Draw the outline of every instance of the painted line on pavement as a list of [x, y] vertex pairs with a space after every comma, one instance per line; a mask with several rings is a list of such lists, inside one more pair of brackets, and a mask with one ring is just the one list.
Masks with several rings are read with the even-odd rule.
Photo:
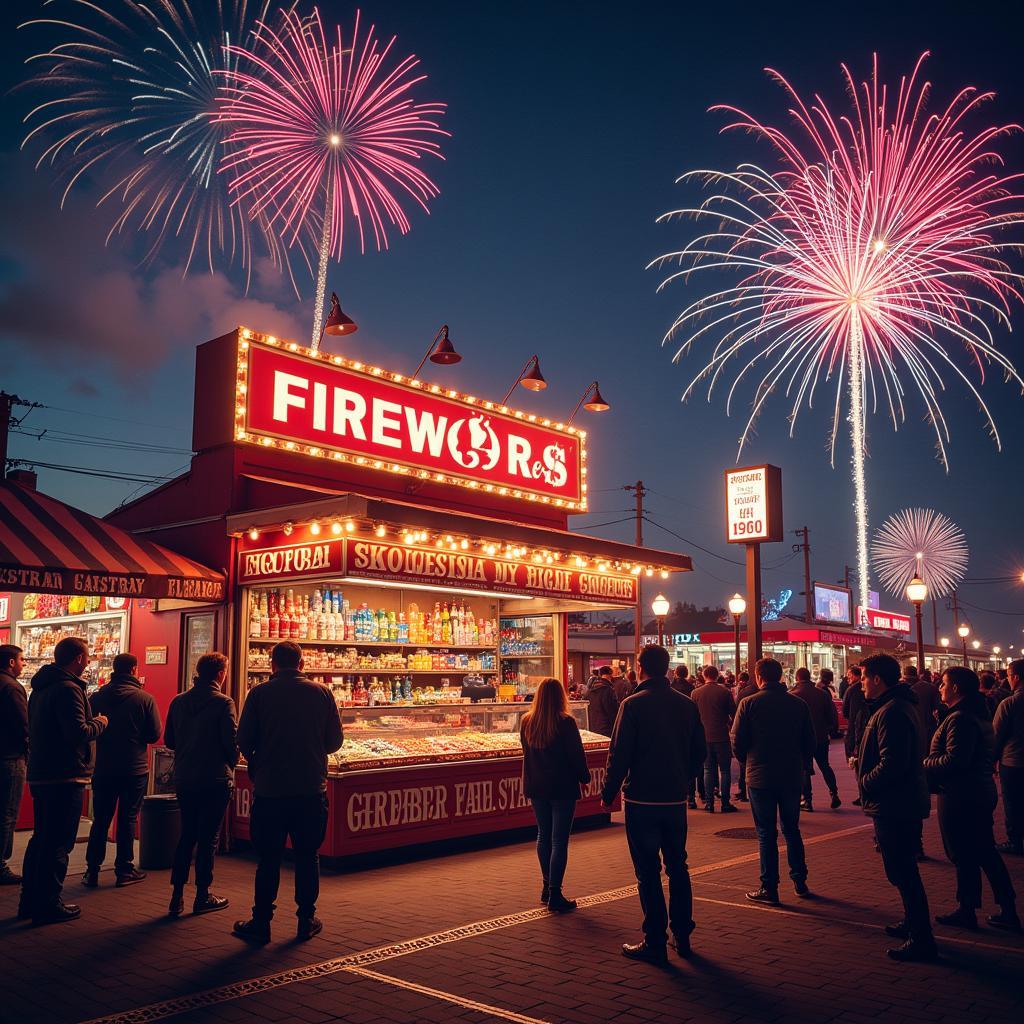
[[459, 996], [452, 993], [428, 987], [364, 968], [352, 967], [346, 969], [347, 973], [356, 975], [455, 1004], [461, 1007], [473, 1010], [518, 1024], [549, 1024], [543, 1020], [498, 1007]]
[[[292, 984], [315, 980], [341, 972], [352, 973], [351, 968], [363, 968], [392, 959], [554, 916], [544, 906], [467, 924], [385, 946], [372, 948], [329, 960], [272, 974], [245, 980], [85, 1021], [83, 1024], [147, 1024], [200, 1009], [267, 992]], [[635, 884], [579, 898], [577, 902], [580, 908], [596, 906], [637, 896], [637, 888]], [[759, 860], [759, 854], [754, 852], [690, 869], [691, 878]], [[805, 847], [859, 833], [871, 828], [869, 823], [812, 836], [805, 840]]]

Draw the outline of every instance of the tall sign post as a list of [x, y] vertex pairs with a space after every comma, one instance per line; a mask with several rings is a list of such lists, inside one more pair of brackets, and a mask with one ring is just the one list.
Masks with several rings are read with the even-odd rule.
[[782, 497], [781, 469], [770, 464], [725, 470], [725, 483], [727, 543], [744, 544], [746, 551], [746, 590], [748, 671], [752, 672], [757, 660], [762, 656], [762, 628], [761, 543], [782, 541], [784, 535]]

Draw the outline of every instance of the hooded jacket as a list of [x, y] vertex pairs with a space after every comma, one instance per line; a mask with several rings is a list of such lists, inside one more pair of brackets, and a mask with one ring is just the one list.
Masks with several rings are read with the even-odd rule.
[[610, 682], [604, 678], [598, 676], [591, 684], [587, 694], [588, 706], [588, 727], [590, 731], [606, 736], [611, 735], [619, 705], [619, 701]]
[[995, 797], [994, 766], [994, 732], [982, 694], [971, 694], [955, 704], [936, 731], [931, 743], [930, 751], [923, 761], [929, 786], [932, 792], [974, 798], [984, 795]]
[[1003, 766], [1017, 768], [1024, 768], [1024, 687], [1018, 687], [1011, 696], [1000, 703], [993, 721], [995, 740], [995, 756]]
[[28, 723], [28, 699], [24, 688], [15, 676], [0, 671], [0, 759], [8, 759], [23, 758], [27, 757], [29, 732]]
[[729, 690], [723, 682], [708, 680], [693, 691], [691, 698], [697, 706], [708, 743], [727, 743], [729, 739], [729, 729], [735, 710], [735, 704]]
[[862, 809], [866, 815], [894, 820], [911, 821], [927, 818], [930, 812], [930, 801], [925, 775], [916, 707], [917, 699], [910, 687], [903, 683], [888, 689], [878, 700], [868, 702], [870, 713], [860, 742], [857, 771]]
[[108, 726], [96, 744], [95, 774], [96, 779], [131, 777], [149, 774], [148, 745], [160, 739], [162, 724], [154, 698], [142, 688], [140, 681], [131, 674], [115, 674], [89, 699], [93, 714], [108, 716]]
[[808, 680], [797, 684], [792, 693], [803, 701], [808, 707], [814, 732], [815, 742], [819, 746], [828, 742], [831, 734], [838, 729], [838, 718], [834, 703], [830, 693], [821, 689]]
[[239, 750], [236, 740], [236, 712], [233, 700], [222, 692], [218, 684], [200, 682], [197, 677], [190, 689], [174, 698], [169, 708], [163, 743], [175, 752], [174, 777], [176, 789], [187, 790], [233, 782], [234, 770], [239, 758]]
[[746, 783], [748, 789], [799, 790], [803, 783], [805, 771], [813, 756], [815, 745], [814, 731], [806, 704], [791, 693], [780, 683], [767, 683], [759, 692], [744, 699], [741, 703], [733, 723], [731, 738], [733, 750], [738, 760], [746, 762]]
[[95, 721], [85, 694], [86, 683], [83, 679], [52, 663], [42, 667], [32, 679], [29, 703], [29, 742], [28, 781], [32, 784], [87, 782], [93, 773], [92, 742], [104, 732], [105, 724]]

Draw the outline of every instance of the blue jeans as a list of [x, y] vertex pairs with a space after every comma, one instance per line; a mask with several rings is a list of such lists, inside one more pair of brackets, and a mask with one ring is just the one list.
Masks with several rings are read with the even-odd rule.
[[704, 782], [705, 798], [708, 804], [713, 805], [716, 786], [719, 788], [721, 803], [726, 806], [731, 800], [731, 746], [729, 740], [720, 742], [708, 742], [705, 764]]
[[576, 805], [576, 799], [558, 799], [550, 800], [534, 798], [531, 800], [538, 826], [537, 852], [542, 874], [552, 893], [560, 893], [567, 865], [569, 835], [571, 831]]
[[779, 857], [777, 843], [778, 823], [786, 840], [790, 878], [796, 881], [806, 881], [807, 871], [804, 847], [799, 828], [801, 790], [799, 784], [795, 788], [782, 790], [748, 787], [748, 795], [759, 843], [761, 884], [765, 889], [777, 890], [779, 883]]

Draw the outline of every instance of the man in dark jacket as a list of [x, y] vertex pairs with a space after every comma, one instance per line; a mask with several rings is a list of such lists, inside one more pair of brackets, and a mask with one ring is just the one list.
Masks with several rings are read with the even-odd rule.
[[172, 894], [168, 910], [169, 916], [178, 917], [184, 910], [183, 890], [188, 878], [194, 849], [196, 856], [194, 914], [223, 910], [228, 906], [228, 899], [211, 894], [214, 858], [221, 825], [234, 785], [234, 770], [240, 756], [236, 740], [236, 712], [233, 700], [221, 691], [227, 674], [227, 657], [214, 651], [200, 657], [196, 665], [196, 676], [190, 689], [174, 698], [169, 708], [163, 744], [175, 752], [174, 781], [181, 817], [181, 834], [175, 853], [171, 876]]
[[93, 714], [104, 714], [110, 722], [96, 745], [96, 760], [93, 778], [93, 819], [86, 851], [87, 868], [83, 876], [83, 885], [92, 888], [98, 887], [98, 875], [105, 857], [107, 836], [116, 811], [117, 816], [115, 870], [116, 884], [120, 888], [146, 879], [146, 873], [134, 867], [134, 838], [139, 812], [148, 787], [149, 768], [148, 745], [158, 740], [163, 729], [154, 697], [144, 691], [136, 673], [139, 659], [132, 653], [120, 653], [113, 658], [111, 679], [90, 699]]
[[797, 896], [808, 896], [806, 859], [799, 827], [800, 795], [805, 772], [815, 749], [814, 731], [806, 704], [788, 692], [782, 682], [783, 668], [777, 660], [764, 658], [757, 662], [755, 672], [759, 693], [744, 699], [733, 723], [731, 738], [736, 757], [746, 760], [747, 790], [759, 842], [761, 888], [745, 895], [752, 901], [778, 905], [779, 863], [777, 840], [779, 823], [786, 841], [790, 874]]
[[921, 734], [922, 750], [928, 751], [937, 726], [938, 716], [937, 712], [941, 704], [939, 693], [939, 687], [930, 679], [915, 674], [912, 679], [908, 673], [907, 682], [917, 699], [916, 711]]
[[92, 744], [108, 726], [105, 715], [93, 715], [85, 695], [86, 682], [80, 677], [91, 659], [88, 645], [81, 638], [67, 637], [56, 644], [53, 663], [42, 667], [32, 679], [29, 706], [29, 756], [27, 777], [33, 801], [34, 827], [24, 858], [22, 892], [18, 917], [31, 917], [36, 924], [58, 923], [80, 917], [80, 907], [62, 902], [61, 895], [70, 853], [76, 840], [86, 786], [92, 775]]
[[987, 917], [992, 926], [1020, 932], [1021, 925], [1017, 914], [1014, 890], [1005, 865], [995, 846], [993, 819], [997, 796], [994, 778], [994, 734], [977, 676], [972, 670], [960, 666], [946, 669], [942, 677], [941, 694], [943, 703], [950, 709], [936, 733], [924, 765], [930, 789], [938, 794], [937, 809], [940, 829], [947, 856], [957, 869], [956, 911], [935, 917], [940, 924], [977, 929], [976, 911], [981, 905], [981, 872], [987, 876], [1001, 913]]
[[246, 760], [254, 794], [249, 830], [258, 855], [252, 919], [235, 922], [234, 934], [248, 941], [265, 944], [270, 938], [270, 926], [280, 881], [280, 868], [287, 839], [291, 839], [295, 865], [295, 893], [298, 921], [297, 938], [310, 939], [323, 929], [315, 913], [319, 889], [318, 850], [325, 836], [328, 808], [326, 785], [328, 756], [343, 744], [343, 731], [337, 706], [329, 689], [302, 675], [303, 659], [299, 645], [282, 641], [271, 652], [272, 677], [248, 694], [238, 727], [238, 745]]
[[[859, 750], [861, 736], [868, 717], [868, 711], [862, 683], [862, 671], [860, 666], [852, 666], [846, 671], [847, 688], [843, 697], [843, 715], [847, 723], [844, 740], [845, 753], [849, 766], [856, 769], [857, 754]], [[852, 802], [859, 806], [861, 802], [859, 796]]]
[[19, 885], [23, 878], [9, 867], [8, 863], [13, 851], [13, 841], [17, 818], [26, 780], [28, 745], [28, 702], [26, 693], [18, 678], [24, 667], [22, 649], [13, 645], [0, 645], [0, 885]]
[[857, 757], [858, 781], [863, 812], [873, 819], [875, 836], [888, 881], [898, 889], [904, 906], [904, 920], [885, 929], [890, 936], [906, 939], [905, 945], [886, 951], [896, 961], [933, 961], [937, 956], [926, 895], [917, 864], [922, 821], [930, 814], [930, 800], [925, 779], [915, 698], [910, 688], [900, 682], [899, 663], [889, 655], [875, 655], [862, 661], [862, 682], [871, 713], [863, 732]]
[[611, 682], [611, 669], [605, 665], [591, 684], [587, 693], [588, 707], [588, 726], [590, 731], [610, 737], [620, 702], [616, 697]]
[[999, 846], [999, 852], [1020, 855], [1024, 854], [1024, 659], [1017, 659], [1010, 664], [1008, 675], [1011, 695], [999, 704], [993, 721], [995, 746], [994, 755], [998, 762], [1007, 835], [1007, 841]]
[[[746, 670], [738, 675], [738, 685], [735, 700], [738, 714], [739, 705], [742, 700], [757, 693], [759, 689], [757, 683]], [[746, 759], [737, 758], [739, 768], [738, 775], [738, 786], [737, 799], [746, 803], [748, 799], [746, 769]]]
[[692, 698], [699, 711], [706, 739], [707, 751], [704, 774], [705, 808], [709, 813], [713, 813], [716, 786], [720, 793], [722, 813], [734, 812], [738, 809], [731, 801], [731, 769], [732, 753], [729, 740], [729, 730], [735, 710], [734, 699], [715, 666], [706, 666], [703, 670], [704, 684], [693, 691]]
[[684, 663], [675, 668], [670, 681], [672, 688], [683, 695], [688, 697], [692, 696], [694, 685], [693, 681], [690, 677], [688, 668]]
[[[830, 794], [832, 810], [842, 805], [838, 795], [836, 776], [829, 763], [830, 743], [831, 736], [838, 728], [838, 715], [830, 692], [814, 685], [808, 669], [802, 667], [796, 671], [796, 685], [792, 693], [807, 704], [814, 733], [815, 746], [812, 759], [818, 766]], [[801, 809], [808, 812], [813, 811], [812, 794], [813, 770], [810, 765], [805, 773]]]
[[[691, 885], [686, 860], [687, 817], [686, 802], [690, 781], [699, 771], [706, 755], [704, 734], [694, 702], [673, 690], [666, 676], [670, 658], [664, 647], [648, 646], [639, 654], [640, 681], [636, 692], [621, 704], [611, 738], [606, 778], [601, 797], [603, 805], [610, 807], [621, 787], [624, 796], [626, 833], [644, 915], [642, 942], [621, 947], [625, 956], [658, 964], [666, 963], [667, 928], [671, 929], [675, 949], [682, 956], [690, 955], [690, 934], [693, 930]], [[669, 904], [667, 912], [661, 880], [661, 858], [669, 881]]]

